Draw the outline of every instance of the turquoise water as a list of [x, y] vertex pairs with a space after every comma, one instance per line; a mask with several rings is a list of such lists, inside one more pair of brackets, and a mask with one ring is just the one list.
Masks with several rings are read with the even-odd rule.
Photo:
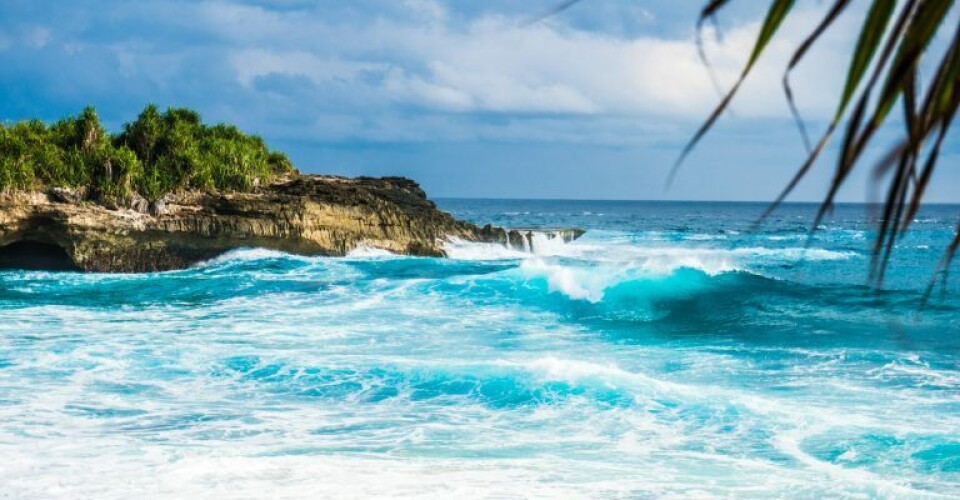
[[919, 216], [913, 233], [899, 243], [887, 290], [877, 294], [865, 286], [872, 226], [863, 207], [841, 206], [805, 251], [805, 234], [814, 205], [787, 205], [760, 232], [747, 231], [763, 205], [741, 204], [441, 200], [440, 205], [462, 218], [511, 226], [575, 226], [590, 229], [577, 243], [539, 241], [534, 255], [460, 241], [448, 244], [451, 259], [406, 258], [363, 249], [346, 258], [304, 258], [256, 249], [239, 250], [185, 271], [144, 275], [111, 275], [10, 271], [0, 273], [0, 494], [16, 498], [270, 498], [386, 496], [471, 497], [950, 497], [960, 490], [960, 275], [918, 315], [919, 298], [960, 211], [959, 207], [933, 207]]

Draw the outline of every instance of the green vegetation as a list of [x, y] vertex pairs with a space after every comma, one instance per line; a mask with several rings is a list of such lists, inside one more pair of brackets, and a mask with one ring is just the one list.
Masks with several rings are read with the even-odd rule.
[[247, 191], [260, 182], [265, 182], [295, 171], [285, 154], [269, 150], [261, 138], [245, 134], [232, 125], [204, 125], [198, 113], [188, 109], [172, 108], [162, 113], [153, 105], [148, 105], [133, 122], [125, 124], [121, 133], [112, 136], [104, 129], [95, 110], [89, 106], [78, 116], [63, 119], [51, 125], [35, 120], [18, 122], [11, 125], [0, 124], [0, 191], [45, 189], [51, 187], [88, 188], [90, 199], [116, 202], [127, 200], [138, 194], [150, 200], [157, 200], [170, 191], [182, 189]]
[[[854, 170], [862, 165], [864, 154], [882, 126], [888, 123], [903, 127], [902, 136], [888, 148], [886, 156], [872, 168], [875, 180], [888, 179], [883, 211], [873, 248], [872, 277], [875, 284], [881, 285], [895, 242], [906, 232], [921, 206], [926, 189], [937, 166], [942, 146], [960, 107], [960, 27], [948, 21], [954, 0], [872, 0], [862, 20], [856, 46], [851, 51], [846, 80], [840, 92], [835, 114], [816, 143], [811, 142], [795, 105], [790, 87], [790, 71], [804, 60], [809, 50], [854, 3], [850, 0], [833, 0], [830, 7], [812, 32], [797, 47], [784, 72], [783, 82], [784, 92], [808, 150], [807, 158], [764, 216], [769, 215], [809, 172], [838, 129], [844, 129], [833, 177], [813, 224], [814, 230], [829, 212], [839, 191]], [[677, 166], [710, 129], [728, 106], [768, 44], [791, 13], [796, 0], [772, 0], [749, 58], [738, 80], [683, 150]], [[709, 0], [701, 11], [699, 27], [729, 4], [730, 0]], [[939, 264], [938, 275], [944, 275], [960, 244], [959, 230]], [[933, 43], [939, 28], [948, 28], [946, 46], [940, 49]], [[903, 112], [900, 123], [889, 118], [899, 102]], [[922, 61], [934, 57], [935, 64], [925, 66]]]
[[[872, 176], [878, 183], [888, 179], [872, 255], [871, 277], [874, 284], [881, 285], [896, 241], [908, 230], [924, 200], [924, 196], [937, 168], [944, 142], [948, 138], [960, 109], [960, 26], [949, 16], [957, 0], [872, 0], [858, 5], [870, 5], [861, 17], [858, 37], [846, 67], [846, 78], [843, 87], [837, 89], [837, 106], [834, 115], [816, 142], [812, 142], [794, 99], [789, 77], [792, 70], [806, 59], [809, 51], [855, 3], [851, 0], [831, 0], [823, 16], [812, 30], [796, 47], [784, 71], [783, 90], [808, 152], [807, 158], [761, 218], [761, 222], [779, 206], [809, 172], [839, 129], [843, 131], [833, 176], [812, 226], [813, 232], [830, 212], [837, 194], [856, 169], [864, 169], [864, 156], [884, 125], [902, 129], [900, 138], [886, 146], [887, 154], [872, 167]], [[668, 178], [669, 186], [678, 168], [728, 107], [785, 20], [791, 17], [796, 0], [767, 0], [768, 10], [739, 78], [683, 149]], [[696, 46], [706, 67], [713, 77], [702, 43], [702, 28], [729, 4], [732, 0], [705, 0], [697, 24]], [[960, 250], [960, 228], [959, 224], [954, 238], [948, 245], [926, 294], [931, 292], [937, 280], [944, 278], [953, 259]], [[528, 22], [534, 23], [570, 8], [582, 0], [557, 0], [555, 7]], [[945, 44], [934, 43], [942, 27], [945, 31]], [[903, 114], [893, 112], [899, 104]]]
[[[956, 0], [871, 0], [860, 24], [859, 36], [851, 52], [843, 88], [838, 90], [837, 108], [831, 121], [815, 143], [810, 140], [793, 98], [789, 78], [791, 70], [805, 60], [809, 50], [853, 4], [852, 0], [833, 0], [818, 24], [797, 47], [786, 68], [783, 79], [784, 92], [808, 150], [809, 155], [763, 217], [769, 215], [810, 171], [838, 129], [844, 129], [833, 177], [813, 224], [814, 231], [833, 206], [836, 195], [855, 169], [862, 168], [864, 156], [882, 126], [902, 127], [902, 136], [888, 147], [887, 155], [872, 168], [875, 180], [888, 179], [882, 215], [874, 244], [871, 276], [875, 284], [881, 285], [895, 243], [909, 228], [923, 201], [926, 189], [938, 164], [942, 147], [960, 107], [960, 27], [948, 17]], [[769, 9], [748, 60], [738, 80], [684, 149], [677, 163], [681, 163], [726, 109], [785, 19], [791, 15], [796, 0], [769, 0]], [[731, 0], [708, 0], [701, 13], [697, 29], [729, 4]], [[959, 229], [939, 265], [938, 274], [943, 277], [960, 245]], [[941, 49], [934, 41], [937, 32], [945, 26], [947, 43]], [[902, 107], [902, 118], [898, 121], [893, 111], [899, 103]], [[934, 65], [923, 65], [923, 60], [931, 58]]]

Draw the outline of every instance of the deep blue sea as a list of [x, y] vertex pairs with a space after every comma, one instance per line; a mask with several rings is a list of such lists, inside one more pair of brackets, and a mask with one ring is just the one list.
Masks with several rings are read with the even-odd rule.
[[898, 242], [884, 291], [867, 286], [873, 223], [865, 206], [841, 205], [809, 242], [806, 237], [816, 205], [785, 205], [761, 229], [750, 231], [763, 204], [553, 201], [439, 200], [440, 205], [462, 219], [511, 227], [581, 227], [589, 231], [573, 244], [539, 238], [532, 253], [454, 241], [448, 244], [449, 259], [399, 257], [363, 248], [344, 258], [308, 258], [255, 249], [238, 250], [188, 270], [156, 274], [118, 275], [10, 271], [0, 273], [0, 498], [349, 498], [360, 497], [518, 498], [541, 497], [936, 498], [960, 496], [960, 271], [920, 311], [920, 299], [960, 215], [958, 206], [931, 206], [918, 216], [909, 235]]

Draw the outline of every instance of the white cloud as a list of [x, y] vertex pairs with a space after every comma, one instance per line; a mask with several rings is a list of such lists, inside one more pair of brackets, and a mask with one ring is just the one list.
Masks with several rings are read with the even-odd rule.
[[427, 81], [420, 77], [407, 75], [403, 70], [396, 68], [390, 72], [385, 80], [384, 90], [401, 101], [414, 100], [436, 108], [454, 111], [468, 111], [476, 108], [476, 103], [471, 95], [458, 89]]
[[368, 63], [354, 61], [347, 61], [331, 58], [321, 58], [313, 54], [302, 51], [281, 52], [262, 49], [246, 49], [235, 51], [231, 57], [231, 63], [236, 71], [239, 82], [243, 85], [249, 87], [257, 77], [275, 74], [306, 77], [316, 83], [332, 80], [356, 80], [363, 72], [380, 71], [388, 66], [384, 64]]
[[398, 81], [390, 83], [392, 88], [401, 89], [412, 83], [414, 91], [407, 96], [413, 100], [420, 100], [424, 103], [437, 102], [435, 91], [441, 91], [445, 95], [456, 95], [460, 111], [491, 111], [509, 113], [545, 112], [550, 113], [592, 113], [598, 109], [593, 102], [571, 86], [540, 79], [519, 79], [502, 71], [492, 71], [488, 68], [460, 64], [455, 66], [448, 61], [432, 61], [424, 75], [400, 76], [409, 82]]
[[432, 23], [443, 23], [449, 20], [449, 13], [445, 6], [434, 0], [403, 0], [402, 5], [417, 15], [420, 21]]
[[[541, 113], [650, 117], [703, 117], [719, 99], [697, 54], [691, 37], [672, 39], [645, 37], [631, 39], [548, 24], [522, 28], [514, 18], [487, 16], [460, 23], [452, 20], [442, 5], [430, 0], [408, 0], [403, 4], [418, 16], [426, 16], [432, 22], [424, 24], [374, 17], [364, 24], [343, 26], [301, 13], [268, 12], [252, 7], [223, 6], [225, 16], [216, 9], [220, 30], [234, 35], [238, 29], [252, 47], [237, 49], [231, 59], [241, 83], [248, 86], [255, 77], [275, 73], [305, 76], [316, 82], [334, 79], [354, 83], [356, 91], [380, 95], [371, 98], [446, 112]], [[787, 117], [787, 110], [779, 83], [787, 59], [799, 40], [817, 20], [821, 10], [807, 10], [788, 23], [744, 88], [736, 106], [737, 114], [748, 117]], [[838, 28], [840, 36], [828, 37], [813, 57], [819, 65], [797, 72], [797, 93], [808, 114], [824, 117], [832, 103], [819, 96], [834, 95], [842, 75], [831, 67], [841, 64], [842, 46], [849, 41], [849, 34]], [[732, 83], [752, 46], [758, 23], [737, 26], [725, 33], [725, 43], [707, 43], [719, 80]], [[379, 85], [364, 80], [371, 72], [379, 77]]]

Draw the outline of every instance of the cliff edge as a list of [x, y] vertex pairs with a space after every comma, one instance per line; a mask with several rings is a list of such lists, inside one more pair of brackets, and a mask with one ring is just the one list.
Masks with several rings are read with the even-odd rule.
[[[145, 272], [181, 269], [239, 247], [262, 247], [296, 254], [340, 256], [362, 245], [408, 255], [443, 256], [443, 242], [452, 237], [470, 241], [497, 242], [512, 246], [522, 245], [523, 234], [489, 226], [482, 228], [456, 219], [437, 208], [415, 181], [403, 178], [349, 178], [329, 176], [298, 176], [253, 189], [250, 193], [228, 192], [177, 192], [149, 205], [143, 198], [131, 200], [127, 207], [109, 207], [84, 200], [84, 193], [60, 188], [43, 192], [17, 192], [0, 194], [0, 267], [26, 267], [17, 264], [34, 259], [50, 261], [42, 268], [72, 268], [85, 271], [110, 272]], [[65, 257], [57, 264], [55, 253]]]

